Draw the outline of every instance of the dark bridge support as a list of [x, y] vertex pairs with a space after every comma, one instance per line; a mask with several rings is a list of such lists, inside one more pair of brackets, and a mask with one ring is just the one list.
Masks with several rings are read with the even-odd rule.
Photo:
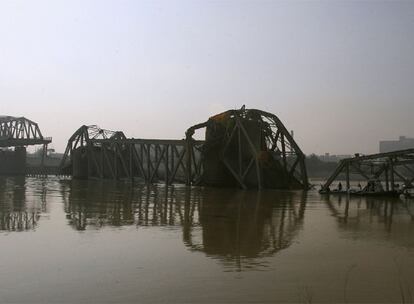
[[23, 147], [17, 147], [13, 150], [0, 151], [0, 175], [19, 175], [24, 176], [26, 172], [26, 149]]

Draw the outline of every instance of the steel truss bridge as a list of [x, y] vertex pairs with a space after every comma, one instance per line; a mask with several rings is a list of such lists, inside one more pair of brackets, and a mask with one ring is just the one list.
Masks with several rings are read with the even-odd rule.
[[413, 187], [414, 177], [414, 149], [403, 150], [362, 156], [357, 155], [354, 157], [341, 160], [337, 168], [327, 181], [322, 187], [322, 190], [327, 190], [335, 180], [341, 179], [345, 179], [346, 183], [346, 190], [350, 190], [350, 176], [354, 175], [366, 180], [379, 180], [385, 183], [386, 191], [392, 191], [396, 190], [396, 180], [402, 181], [406, 187]]
[[39, 145], [47, 145], [52, 142], [52, 137], [43, 137], [38, 124], [24, 117], [0, 116], [0, 147], [14, 147], [18, 146]]
[[[151, 183], [162, 181], [171, 184], [176, 182], [185, 183], [188, 178], [193, 181], [200, 175], [201, 165], [199, 147], [204, 141], [192, 141], [190, 149], [192, 156], [191, 176], [187, 178], [188, 172], [184, 156], [188, 155], [187, 150], [188, 146], [186, 140], [132, 139], [126, 138], [122, 131], [117, 132], [101, 129], [95, 125], [91, 126], [83, 126], [76, 131], [69, 140], [61, 165], [61, 174], [66, 174], [81, 178], [116, 179], [136, 179]], [[77, 168], [75, 163], [79, 163], [81, 167]], [[196, 154], [198, 159], [196, 162]]]
[[[60, 173], [70, 175], [75, 178], [122, 179], [137, 179], [149, 183], [163, 182], [167, 184], [182, 183], [189, 185], [199, 185], [238, 186], [242, 188], [308, 188], [308, 183], [304, 155], [289, 132], [275, 115], [257, 110], [243, 108], [239, 110], [231, 110], [212, 117], [207, 121], [193, 126], [187, 130], [185, 139], [179, 140], [145, 139], [128, 138], [121, 132], [108, 131], [95, 126], [82, 126], [69, 139], [60, 168]], [[202, 128], [206, 128], [206, 140], [193, 140], [194, 131]]]

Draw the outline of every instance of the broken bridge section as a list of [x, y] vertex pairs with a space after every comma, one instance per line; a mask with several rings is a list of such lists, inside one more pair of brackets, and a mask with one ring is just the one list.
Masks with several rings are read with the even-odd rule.
[[[151, 183], [163, 182], [168, 184], [177, 183], [186, 183], [189, 179], [191, 184], [196, 184], [196, 176], [200, 176], [201, 160], [201, 147], [204, 141], [191, 141], [191, 146], [184, 140], [141, 139], [127, 138], [123, 132], [104, 130], [94, 125], [92, 126], [83, 126], [74, 133], [69, 140], [59, 170], [61, 175], [71, 175], [75, 178], [84, 179], [131, 179]], [[188, 167], [185, 162], [189, 150], [192, 155], [193, 166]]]
[[[305, 156], [291, 135], [279, 119], [273, 114], [254, 109], [243, 109], [238, 110], [230, 110], [211, 117], [207, 122], [196, 125], [188, 129], [186, 133], [187, 142], [191, 145], [193, 135], [195, 130], [205, 128], [206, 139], [202, 149], [202, 155], [203, 172], [200, 178], [200, 184], [216, 186], [237, 186], [245, 188], [308, 189], [308, 182], [305, 164]], [[188, 155], [187, 166], [192, 166], [192, 155]]]
[[[145, 139], [126, 138], [123, 133], [104, 130], [94, 126], [82, 126], [69, 140], [60, 168], [61, 174], [71, 175], [75, 178], [102, 178], [138, 180], [149, 183], [163, 182], [167, 184], [180, 183], [192, 185], [225, 186], [247, 188], [261, 188], [304, 189], [308, 187], [308, 183], [305, 165], [305, 157], [291, 135], [276, 116], [259, 110], [248, 110], [243, 108], [239, 110], [231, 110], [212, 117], [206, 122], [193, 126], [187, 130], [185, 139], [179, 140]], [[195, 130], [205, 128], [205, 140], [195, 140], [193, 137]]]
[[327, 191], [333, 182], [346, 180], [345, 190], [350, 190], [350, 178], [356, 178], [368, 181], [379, 181], [385, 185], [385, 191], [393, 191], [398, 190], [396, 181], [403, 182], [405, 187], [413, 187], [414, 177], [414, 149], [408, 149], [404, 150], [367, 155], [362, 156], [358, 155], [354, 157], [341, 160], [337, 168], [322, 187], [321, 191]]
[[[95, 125], [87, 126], [83, 125], [73, 134], [69, 140], [63, 157], [60, 166], [60, 174], [71, 175], [75, 178], [93, 178], [91, 177], [108, 178], [111, 176], [114, 178], [122, 177], [113, 174], [114, 167], [119, 162], [117, 146], [118, 140], [122, 140], [127, 139], [122, 131], [113, 131], [102, 129]], [[112, 142], [115, 146], [110, 149], [104, 143]]]

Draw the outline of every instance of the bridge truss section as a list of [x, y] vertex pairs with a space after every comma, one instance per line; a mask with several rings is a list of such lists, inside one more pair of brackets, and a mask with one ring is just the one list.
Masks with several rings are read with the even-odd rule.
[[[291, 189], [307, 189], [309, 185], [305, 163], [305, 155], [278, 117], [270, 113], [255, 109], [247, 109], [243, 108], [239, 110], [230, 110], [211, 117], [208, 121], [189, 128], [186, 133], [187, 143], [191, 145], [193, 133], [197, 130], [206, 127], [206, 138], [205, 143], [202, 147], [202, 160], [204, 171], [200, 181], [201, 184], [214, 185], [226, 184], [231, 185], [237, 185], [242, 188], [268, 188]], [[188, 155], [187, 163], [190, 167], [192, 163], [191, 155]]]
[[[83, 126], [76, 131], [69, 140], [60, 168], [60, 173], [78, 178], [117, 179], [135, 179], [150, 183], [163, 182], [167, 184], [182, 183], [189, 185], [234, 186], [244, 188], [265, 188], [304, 189], [309, 188], [305, 164], [305, 156], [289, 132], [275, 115], [258, 110], [243, 108], [239, 110], [231, 110], [214, 116], [205, 122], [187, 129], [185, 139], [177, 140], [126, 138], [123, 133], [104, 130], [94, 126]], [[193, 138], [194, 132], [205, 127], [206, 140], [197, 140]]]
[[0, 116], [0, 147], [19, 147], [31, 145], [46, 145], [52, 142], [52, 137], [44, 137], [37, 123], [28, 119], [24, 117]]
[[397, 187], [398, 182], [402, 182], [405, 187], [413, 187], [414, 177], [414, 149], [406, 149], [397, 151], [360, 156], [359, 154], [354, 157], [341, 160], [337, 168], [322, 187], [323, 192], [324, 191], [328, 190], [333, 183], [345, 180], [345, 190], [349, 190], [351, 188], [350, 181], [352, 178], [361, 179], [368, 181], [374, 180], [382, 182], [385, 186], [385, 191], [395, 191]]

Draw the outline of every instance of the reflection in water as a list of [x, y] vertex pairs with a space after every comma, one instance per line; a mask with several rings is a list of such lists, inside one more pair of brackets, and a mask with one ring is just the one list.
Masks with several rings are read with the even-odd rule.
[[[56, 178], [42, 179], [0, 178], [0, 238], [2, 246], [0, 285], [2, 289], [0, 302], [51, 302], [188, 302], [233, 302], [254, 301], [267, 303], [280, 302], [311, 302], [310, 298], [317, 302], [345, 302], [345, 291], [350, 302], [401, 302], [401, 293], [408, 299], [414, 276], [414, 200], [407, 200], [336, 196], [324, 197], [315, 191], [299, 192], [265, 190], [261, 192], [226, 189], [133, 185], [108, 181], [60, 181]], [[34, 234], [17, 232], [35, 230]]]
[[46, 201], [45, 194], [40, 196], [40, 199], [28, 200], [26, 188], [26, 181], [25, 177], [16, 177], [10, 178], [0, 177], [0, 231], [23, 231], [33, 229], [35, 228], [40, 217], [40, 213], [45, 210]]
[[183, 241], [191, 251], [201, 251], [212, 257], [220, 259], [231, 266], [235, 264], [238, 270], [242, 267], [242, 259], [245, 259], [245, 264], [254, 263], [253, 258], [269, 256], [290, 245], [302, 223], [304, 216], [306, 197], [304, 192], [286, 192], [266, 191], [262, 192], [227, 189], [193, 188], [172, 186], [168, 187], [152, 185], [148, 186], [132, 186], [125, 184], [97, 181], [73, 181], [62, 182], [62, 195], [69, 224], [77, 230], [102, 227], [107, 225], [114, 226], [136, 225], [141, 226], [164, 226], [170, 229], [182, 229]]
[[414, 242], [411, 237], [414, 233], [414, 202], [410, 200], [386, 197], [382, 198], [343, 196], [331, 196], [333, 195], [324, 198], [333, 216], [337, 218], [339, 228], [351, 232], [354, 239], [363, 238], [374, 240], [380, 239], [390, 241], [405, 247], [414, 247]]
[[[243, 192], [239, 191], [223, 193], [223, 191], [214, 191], [210, 189], [203, 194], [203, 200], [199, 210], [199, 220], [202, 228], [201, 235], [184, 233], [184, 242], [193, 250], [203, 251], [208, 255], [222, 259], [228, 267], [235, 264], [237, 270], [259, 265], [255, 258], [269, 256], [289, 246], [294, 238], [297, 231], [301, 227], [305, 209], [305, 196], [300, 197], [300, 193], [276, 192]], [[263, 267], [264, 260], [260, 258], [260, 263]]]

